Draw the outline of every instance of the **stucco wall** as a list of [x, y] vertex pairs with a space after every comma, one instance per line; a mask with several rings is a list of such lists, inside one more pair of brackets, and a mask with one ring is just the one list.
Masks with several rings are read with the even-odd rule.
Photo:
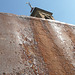
[[58, 21], [51, 20], [47, 20], [39, 18], [29, 17], [25, 16], [21, 16], [5, 13], [0, 13], [0, 75], [4, 74], [5, 75], [75, 75], [75, 26], [70, 24], [63, 23]]

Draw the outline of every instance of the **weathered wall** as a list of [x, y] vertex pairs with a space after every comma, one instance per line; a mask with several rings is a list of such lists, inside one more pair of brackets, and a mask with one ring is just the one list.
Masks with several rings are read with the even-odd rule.
[[12, 14], [0, 13], [0, 75], [34, 75], [75, 75], [75, 26], [73, 25], [63, 23], [54, 21], [52, 20], [48, 20], [35, 18], [31, 17], [21, 16], [14, 15]]

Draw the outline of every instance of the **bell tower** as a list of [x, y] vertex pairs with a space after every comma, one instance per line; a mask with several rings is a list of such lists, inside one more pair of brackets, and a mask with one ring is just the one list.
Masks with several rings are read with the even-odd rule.
[[47, 11], [36, 7], [32, 7], [30, 3], [28, 2], [25, 4], [29, 4], [30, 8], [31, 6], [31, 12], [30, 10], [31, 14], [30, 16], [41, 18], [49, 19], [54, 20], [53, 15], [52, 17], [53, 13]]
[[50, 19], [54, 20], [53, 16], [51, 15], [54, 13], [49, 12], [39, 8], [35, 7], [31, 13], [31, 16], [41, 18]]

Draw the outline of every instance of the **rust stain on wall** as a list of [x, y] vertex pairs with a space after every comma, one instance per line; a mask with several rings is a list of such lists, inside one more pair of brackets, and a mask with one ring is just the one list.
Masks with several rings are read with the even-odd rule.
[[75, 75], [75, 26], [73, 25], [60, 22], [51, 20], [47, 20], [38, 18], [22, 16], [19, 16], [11, 14], [4, 13], [0, 13], [0, 75]]

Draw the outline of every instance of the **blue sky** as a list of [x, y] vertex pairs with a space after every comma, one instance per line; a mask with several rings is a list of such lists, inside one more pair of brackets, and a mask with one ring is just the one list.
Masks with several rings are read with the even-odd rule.
[[53, 15], [56, 21], [57, 20], [63, 22], [70, 23], [71, 24], [75, 24], [75, 0], [0, 0], [0, 12], [11, 13], [19, 15], [24, 15], [29, 16], [30, 14], [30, 8], [26, 3], [26, 2], [30, 2], [33, 7], [38, 7], [42, 9], [46, 10], [53, 13]]

